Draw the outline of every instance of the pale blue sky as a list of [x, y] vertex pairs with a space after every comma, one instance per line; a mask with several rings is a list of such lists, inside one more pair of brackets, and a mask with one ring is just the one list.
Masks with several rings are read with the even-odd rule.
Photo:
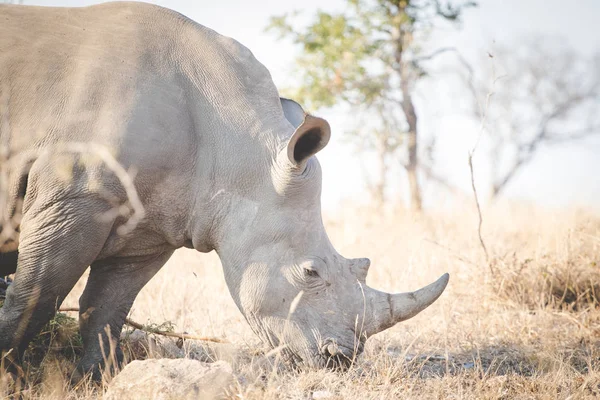
[[[562, 38], [585, 56], [600, 50], [600, 0], [481, 0], [478, 8], [470, 10], [465, 16], [462, 31], [445, 29], [432, 37], [433, 46], [453, 45], [474, 62], [494, 46], [494, 42], [505, 43], [541, 34]], [[289, 43], [276, 41], [273, 35], [265, 34], [264, 29], [270, 16], [300, 9], [308, 14], [320, 8], [329, 11], [343, 9], [345, 2], [340, 0], [329, 1], [305, 0], [301, 2], [291, 2], [279, 0], [231, 1], [208, 1], [160, 0], [151, 2], [176, 10], [198, 22], [245, 44], [271, 72], [277, 87], [290, 86], [294, 81], [291, 71], [294, 49]], [[600, 209], [600, 136], [577, 144], [547, 147], [536, 156], [532, 163], [518, 175], [506, 192], [507, 197], [528, 199], [550, 206], [583, 205]], [[350, 147], [342, 142], [342, 132], [355, 122], [341, 108], [319, 112], [332, 124], [332, 142], [319, 156], [324, 170], [323, 202], [326, 208], [335, 208], [341, 199], [365, 199], [365, 172], [372, 169], [374, 161], [367, 156], [358, 158]], [[449, 109], [427, 110], [431, 96], [443, 97], [447, 90], [443, 81], [431, 85], [431, 93], [422, 93], [417, 100], [418, 110], [421, 114], [421, 129], [443, 131], [444, 137], [439, 143], [442, 155], [438, 161], [438, 169], [447, 173], [456, 185], [466, 190], [469, 186], [469, 177], [466, 162], [467, 153], [477, 133], [477, 127]], [[26, 4], [53, 6], [80, 6], [98, 3], [102, 1], [48, 0], [25, 0]], [[485, 183], [485, 159], [476, 160], [481, 186]], [[394, 189], [394, 196], [405, 191], [399, 186]]]

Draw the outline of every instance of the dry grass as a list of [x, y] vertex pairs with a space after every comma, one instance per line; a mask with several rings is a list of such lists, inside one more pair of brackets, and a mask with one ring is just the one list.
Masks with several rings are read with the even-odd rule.
[[[400, 209], [382, 217], [369, 210], [345, 209], [327, 219], [328, 232], [339, 252], [347, 257], [369, 256], [373, 262], [367, 283], [379, 289], [397, 291], [414, 289], [430, 282], [447, 270], [452, 274], [448, 289], [438, 302], [416, 317], [368, 340], [365, 353], [348, 372], [310, 371], [299, 373], [271, 368], [258, 350], [260, 346], [230, 297], [216, 256], [180, 250], [138, 296], [130, 317], [141, 322], [173, 322], [178, 331], [225, 338], [232, 344], [204, 355], [232, 361], [239, 383], [232, 391], [232, 398], [256, 399], [271, 398], [307, 399], [319, 394], [335, 399], [444, 398], [562, 398], [589, 398], [600, 396], [600, 250], [600, 217], [576, 210], [559, 212], [524, 206], [514, 206], [485, 210], [483, 234], [496, 275], [491, 275], [477, 237], [477, 218], [472, 209], [462, 213], [433, 212], [417, 218]], [[83, 385], [74, 390], [65, 379], [65, 366], [54, 360], [29, 383], [25, 398], [100, 398], [105, 386]], [[84, 283], [82, 279], [65, 303], [75, 307]], [[190, 345], [187, 352], [198, 357], [198, 348]]]

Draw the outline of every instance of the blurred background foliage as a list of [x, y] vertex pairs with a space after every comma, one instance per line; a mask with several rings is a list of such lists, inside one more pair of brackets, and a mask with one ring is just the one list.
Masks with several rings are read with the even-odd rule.
[[[535, 38], [499, 47], [496, 54], [486, 53], [491, 63], [483, 63], [487, 68], [474, 68], [456, 48], [451, 46], [434, 47], [429, 39], [435, 31], [460, 30], [462, 18], [466, 11], [478, 6], [475, 1], [405, 0], [347, 0], [345, 10], [338, 12], [315, 11], [308, 16], [298, 11], [272, 17], [266, 30], [281, 39], [290, 41], [299, 49], [293, 62], [297, 85], [283, 88], [284, 95], [295, 99], [311, 111], [345, 105], [356, 122], [356, 128], [346, 130], [346, 139], [365, 152], [375, 152], [378, 164], [376, 178], [369, 181], [369, 191], [373, 200], [380, 205], [385, 204], [387, 188], [397, 180], [406, 177], [411, 209], [418, 211], [423, 208], [422, 181], [432, 181], [454, 190], [447, 175], [435, 171], [436, 135], [423, 135], [419, 117], [427, 111], [414, 105], [415, 89], [421, 81], [441, 78], [440, 69], [432, 67], [433, 60], [444, 57], [444, 69], [459, 76], [464, 97], [469, 105], [466, 111], [485, 134], [485, 149], [489, 172], [489, 186], [484, 192], [488, 200], [498, 197], [521, 169], [525, 168], [542, 145], [576, 141], [600, 132], [600, 122], [593, 111], [598, 108], [600, 75], [597, 55], [586, 58], [561, 43]], [[402, 176], [389, 172], [399, 164], [407, 173]]]

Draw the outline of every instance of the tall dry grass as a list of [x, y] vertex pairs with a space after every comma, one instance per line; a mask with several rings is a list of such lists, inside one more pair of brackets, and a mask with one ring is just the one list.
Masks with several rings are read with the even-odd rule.
[[[273, 368], [261, 362], [260, 345], [234, 304], [226, 287], [218, 258], [213, 254], [205, 255], [186, 250], [179, 251], [139, 295], [130, 316], [141, 323], [171, 321], [179, 331], [224, 338], [229, 343], [210, 355], [233, 362], [238, 382], [231, 392], [231, 398], [255, 399], [272, 398], [306, 399], [321, 395], [336, 399], [443, 398], [477, 399], [484, 398], [589, 398], [600, 396], [600, 314], [598, 303], [600, 291], [600, 216], [578, 210], [557, 211], [522, 205], [504, 206], [484, 210], [483, 236], [489, 250], [491, 267], [486, 261], [477, 236], [477, 217], [473, 210], [436, 212], [417, 217], [400, 208], [382, 215], [369, 209], [343, 208], [334, 215], [325, 216], [330, 238], [340, 253], [347, 257], [371, 257], [372, 265], [367, 282], [373, 287], [389, 291], [412, 290], [428, 283], [447, 270], [451, 275], [450, 284], [442, 297], [427, 310], [413, 318], [369, 339], [364, 354], [348, 372], [316, 371], [295, 372]], [[74, 389], [66, 382], [66, 367], [50, 361], [42, 377], [30, 383], [25, 398], [92, 398], [101, 396], [104, 387], [87, 384]], [[75, 306], [85, 283], [82, 278], [65, 302], [65, 306]]]

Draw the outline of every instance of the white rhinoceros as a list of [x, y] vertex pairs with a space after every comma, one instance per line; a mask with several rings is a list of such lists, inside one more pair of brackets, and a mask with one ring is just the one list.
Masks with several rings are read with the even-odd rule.
[[[325, 120], [306, 114], [296, 102], [280, 98], [267, 69], [242, 45], [165, 8], [141, 3], [109, 3], [85, 8], [48, 8], [0, 4], [0, 142], [11, 157], [3, 162], [10, 180], [3, 187], [9, 200], [4, 211], [12, 214], [22, 209], [17, 253], [3, 255], [1, 272], [17, 272], [0, 313], [0, 350], [15, 348], [21, 351], [48, 320], [89, 265], [92, 269], [80, 303], [80, 324], [85, 350], [78, 369], [97, 373], [103, 359], [101, 348], [109, 349], [106, 325], [116, 341], [136, 295], [178, 248], [185, 246], [202, 252], [217, 251], [231, 295], [257, 336], [270, 345], [281, 348], [288, 360], [314, 367], [345, 362], [361, 351], [366, 338], [420, 312], [441, 296], [449, 276], [413, 293], [387, 294], [365, 286], [369, 259], [345, 259], [334, 250], [323, 227], [320, 209], [321, 169], [314, 155], [328, 143], [331, 129]], [[128, 218], [119, 212], [128, 201], [128, 192], [112, 168], [94, 160], [93, 154], [71, 153], [59, 146], [70, 143], [105, 146], [123, 167], [136, 169], [135, 186], [146, 215], [127, 235], [118, 229]], [[33, 153], [38, 155], [20, 160], [19, 155]]]

